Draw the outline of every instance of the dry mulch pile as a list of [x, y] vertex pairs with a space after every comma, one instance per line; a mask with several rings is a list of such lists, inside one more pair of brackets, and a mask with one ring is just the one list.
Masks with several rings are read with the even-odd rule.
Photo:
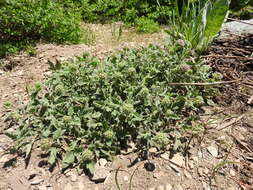
[[241, 37], [238, 36], [224, 41], [220, 40], [215, 42], [209, 49], [207, 55], [203, 56], [203, 60], [211, 66], [223, 76], [222, 80], [231, 81], [231, 84], [224, 84], [219, 87], [221, 95], [216, 98], [217, 104], [224, 106], [223, 114], [230, 116], [235, 114], [238, 116], [231, 119], [230, 124], [224, 127], [229, 127], [235, 124], [239, 126], [232, 137], [237, 147], [241, 149], [241, 154], [240, 158], [235, 156], [234, 159], [239, 161], [238, 163], [237, 172], [240, 174], [239, 177], [232, 179], [243, 189], [253, 189], [253, 114], [252, 110], [253, 102], [253, 35]]

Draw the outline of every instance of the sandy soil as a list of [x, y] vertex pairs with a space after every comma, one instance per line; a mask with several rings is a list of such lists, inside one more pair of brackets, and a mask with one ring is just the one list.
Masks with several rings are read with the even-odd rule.
[[[9, 112], [17, 109], [29, 100], [28, 90], [34, 83], [44, 81], [50, 74], [47, 61], [66, 60], [87, 52], [102, 58], [125, 47], [134, 48], [146, 46], [150, 43], [162, 44], [165, 40], [165, 32], [150, 34], [138, 34], [132, 29], [124, 29], [121, 37], [117, 40], [117, 29], [119, 23], [114, 26], [110, 25], [87, 25], [95, 32], [96, 42], [92, 45], [70, 45], [38, 44], [36, 48], [36, 56], [32, 57], [23, 52], [17, 55], [13, 55], [1, 61], [5, 67], [0, 70], [0, 190], [24, 190], [28, 189], [49, 190], [83, 190], [118, 189], [115, 180], [115, 176], [122, 190], [128, 189], [131, 177], [133, 174], [132, 189], [163, 190], [203, 190], [228, 190], [253, 189], [253, 168], [253, 148], [252, 139], [253, 115], [252, 106], [246, 103], [247, 97], [236, 96], [229, 102], [225, 96], [227, 88], [238, 88], [238, 86], [224, 86], [223, 90], [225, 98], [217, 97], [217, 104], [209, 107], [203, 107], [203, 113], [201, 113], [201, 120], [205, 125], [205, 132], [198, 137], [192, 139], [186, 152], [173, 154], [169, 152], [159, 152], [155, 149], [150, 150], [149, 160], [142, 160], [138, 155], [133, 146], [119, 155], [111, 162], [99, 159], [99, 164], [103, 166], [107, 172], [105, 181], [98, 183], [90, 180], [88, 176], [77, 174], [76, 170], [71, 169], [62, 174], [57, 166], [52, 172], [39, 150], [35, 150], [27, 168], [23, 158], [4, 153], [11, 144], [11, 140], [2, 133], [15, 129], [5, 127], [4, 120]], [[11, 102], [14, 107], [5, 109], [4, 102]], [[204, 58], [208, 65], [215, 61], [210, 58]], [[210, 50], [209, 55], [216, 53], [215, 48]], [[154, 166], [150, 172], [147, 166]], [[223, 50], [220, 55], [227, 54]], [[223, 60], [215, 60], [221, 64]], [[224, 45], [216, 44], [220, 48]], [[232, 45], [228, 42], [228, 47]]]

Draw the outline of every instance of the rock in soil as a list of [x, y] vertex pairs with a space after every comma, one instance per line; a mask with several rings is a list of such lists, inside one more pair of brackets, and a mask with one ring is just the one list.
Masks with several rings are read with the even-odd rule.
[[217, 157], [218, 155], [218, 149], [217, 148], [213, 146], [209, 146], [208, 148], [207, 146], [207, 150], [213, 157]]
[[170, 184], [166, 184], [165, 186], [165, 190], [172, 190], [172, 185]]
[[43, 182], [45, 180], [43, 179], [36, 179], [30, 182], [32, 183], [29, 184], [33, 185], [37, 185]]
[[93, 174], [92, 181], [100, 183], [98, 182], [104, 182], [106, 178], [110, 175], [110, 172], [108, 168], [102, 167], [97, 164], [96, 163], [95, 169], [94, 176]]
[[174, 163], [179, 166], [182, 167], [185, 165], [184, 157], [179, 154], [175, 154], [171, 160], [169, 160], [173, 163]]
[[100, 159], [99, 160], [99, 164], [101, 167], [105, 167], [106, 163], [107, 165], [107, 160], [103, 158], [102, 158]]
[[244, 36], [251, 35], [253, 34], [253, 26], [251, 25], [250, 24], [253, 24], [253, 19], [250, 20], [246, 20], [243, 22], [249, 23], [251, 23], [249, 24], [242, 23], [236, 21], [228, 22], [224, 24], [221, 32], [218, 38], [218, 40], [226, 40], [230, 38], [232, 38], [231, 37], [230, 33], [236, 35], [240, 35]]
[[169, 160], [169, 153], [165, 152], [166, 153], [161, 154], [161, 158], [166, 159], [164, 160]]

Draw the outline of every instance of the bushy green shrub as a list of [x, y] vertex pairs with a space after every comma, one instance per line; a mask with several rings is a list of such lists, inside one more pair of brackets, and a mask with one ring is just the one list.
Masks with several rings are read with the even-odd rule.
[[36, 85], [31, 94], [31, 102], [14, 117], [21, 118], [17, 122], [18, 127], [16, 132], [8, 135], [16, 140], [16, 150], [24, 151], [29, 156], [32, 147], [40, 147], [48, 153], [51, 164], [61, 160], [64, 167], [77, 162], [80, 168], [91, 168], [94, 161], [100, 157], [108, 158], [117, 153], [131, 141], [135, 142], [141, 147], [147, 148], [151, 146], [162, 148], [181, 139], [185, 131], [190, 129], [191, 122], [197, 118], [197, 112], [200, 106], [204, 104], [206, 99], [212, 95], [213, 89], [209, 87], [205, 87], [178, 85], [170, 85], [171, 82], [205, 82], [212, 81], [210, 67], [204, 65], [197, 60], [187, 59], [187, 45], [181, 45], [181, 49], [163, 49], [153, 46], [139, 50], [126, 50], [119, 54], [101, 62], [92, 57], [86, 56], [71, 62], [55, 65], [51, 64], [51, 68], [56, 69], [55, 73], [50, 77], [44, 86]]
[[145, 17], [141, 17], [141, 18], [136, 19], [136, 25], [137, 31], [147, 33], [151, 33], [159, 31], [159, 24], [153, 20], [150, 19]]
[[67, 43], [78, 43], [82, 38], [83, 34], [81, 30], [80, 25], [81, 18], [79, 12], [75, 12], [75, 10], [70, 8], [66, 9], [60, 4], [50, 0], [39, 1], [33, 0], [14, 0], [10, 1], [5, 1], [1, 4], [0, 13], [0, 43], [1, 55], [5, 54], [4, 50], [12, 52], [13, 48], [18, 50], [20, 46], [16, 44], [24, 43], [22, 44], [29, 43], [30, 41], [43, 40], [48, 42]]
[[253, 17], [253, 0], [232, 0], [230, 6], [231, 11], [231, 15], [229, 16], [233, 17], [240, 18], [238, 19], [245, 20], [252, 19]]
[[148, 18], [164, 24], [167, 23], [168, 19], [175, 4], [175, 1], [171, 0], [165, 0], [161, 1], [155, 0], [148, 0], [144, 1], [140, 0], [123, 0], [125, 1], [119, 0], [68, 0], [73, 3], [80, 8], [84, 21], [92, 21], [90, 22], [98, 21], [102, 22], [109, 21], [117, 21], [121, 20], [129, 24], [134, 24], [136, 19], [144, 16]]
[[253, 0], [231, 0], [230, 7], [231, 10], [234, 11], [238, 11], [246, 7], [247, 6], [253, 6]]

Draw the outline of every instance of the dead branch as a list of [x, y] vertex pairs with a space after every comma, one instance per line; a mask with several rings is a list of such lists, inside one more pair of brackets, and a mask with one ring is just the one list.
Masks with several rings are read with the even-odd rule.
[[236, 83], [241, 81], [241, 79], [238, 80], [224, 81], [209, 83], [167, 83], [170, 85], [185, 85], [200, 86], [209, 86], [218, 85], [227, 84]]
[[241, 23], [249, 25], [253, 25], [252, 23], [247, 22], [240, 20], [232, 18], [227, 18], [227, 20], [235, 21]]
[[249, 57], [235, 56], [221, 55], [206, 55], [204, 56], [199, 57], [202, 58], [229, 58], [234, 59], [249, 60], [253, 60], [253, 57]]

